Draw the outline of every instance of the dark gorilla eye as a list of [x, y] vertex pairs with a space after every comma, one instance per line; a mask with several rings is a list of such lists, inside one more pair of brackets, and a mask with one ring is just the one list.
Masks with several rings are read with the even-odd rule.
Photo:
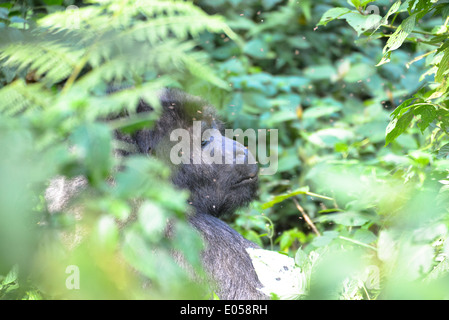
[[202, 140], [201, 145], [202, 149], [204, 147], [214, 140], [214, 138], [215, 137], [211, 136], [207, 139]]
[[208, 143], [209, 145], [210, 140], [206, 139], [204, 140], [202, 140], [201, 145], [201, 147], [205, 147]]

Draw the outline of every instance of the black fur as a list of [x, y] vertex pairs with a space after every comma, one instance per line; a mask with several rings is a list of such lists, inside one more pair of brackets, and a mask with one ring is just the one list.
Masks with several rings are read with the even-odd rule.
[[[248, 205], [256, 197], [257, 187], [257, 164], [243, 164], [187, 164], [173, 165], [173, 181], [176, 186], [190, 191], [190, 204], [195, 208], [195, 213], [187, 218], [190, 222], [201, 234], [207, 247], [202, 254], [203, 266], [216, 286], [214, 289], [220, 299], [264, 299], [269, 298], [257, 289], [263, 287], [258, 279], [250, 258], [245, 249], [259, 246], [245, 239], [238, 233], [217, 217], [232, 213], [238, 208]], [[168, 156], [170, 147], [174, 144], [169, 139], [170, 132], [177, 128], [191, 129], [193, 120], [202, 121], [204, 127], [215, 127], [223, 132], [223, 124], [218, 120], [215, 109], [199, 98], [188, 95], [181, 91], [167, 89], [161, 95], [162, 113], [160, 119], [151, 130], [146, 129], [135, 132], [133, 138], [140, 152], [152, 154], [170, 163]], [[151, 107], [142, 101], [138, 108], [138, 112], [152, 111]], [[235, 151], [248, 158], [248, 152], [234, 143]], [[230, 140], [223, 137], [223, 143]], [[215, 147], [222, 146], [217, 141]]]

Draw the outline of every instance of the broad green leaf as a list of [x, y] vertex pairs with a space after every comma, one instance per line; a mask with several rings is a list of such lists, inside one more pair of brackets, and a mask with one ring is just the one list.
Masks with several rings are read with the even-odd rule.
[[392, 142], [407, 129], [410, 124], [412, 120], [414, 115], [413, 112], [409, 111], [407, 112], [401, 116], [393, 118], [389, 124], [386, 129], [386, 141], [385, 146]]
[[431, 269], [434, 262], [434, 248], [429, 244], [416, 244], [409, 241], [404, 242], [406, 243], [401, 243], [398, 259], [401, 263], [398, 269], [401, 271], [404, 276], [411, 280], [417, 279], [423, 275], [428, 273]]
[[378, 15], [374, 14], [367, 15], [363, 15], [357, 12], [352, 12], [347, 14], [343, 17], [348, 23], [357, 33], [359, 36], [364, 32], [377, 28], [382, 18]]
[[429, 124], [435, 120], [436, 120], [437, 116], [436, 110], [434, 106], [432, 105], [423, 105], [425, 106], [420, 106], [416, 108], [413, 110], [415, 115], [420, 115], [421, 117], [420, 121], [417, 122], [417, 125], [421, 131], [423, 133], [425, 129], [429, 126]]
[[345, 74], [344, 79], [347, 82], [351, 82], [351, 83], [366, 79], [376, 73], [376, 71], [375, 66], [364, 63], [359, 63], [357, 64], [351, 65], [349, 71]]
[[304, 70], [304, 75], [308, 78], [312, 80], [328, 80], [336, 76], [337, 72], [335, 67], [331, 65], [313, 65], [315, 66], [310, 66]]
[[18, 279], [19, 271], [19, 267], [18, 265], [14, 265], [13, 267], [8, 273], [1, 283], [1, 284], [6, 285], [17, 281]]
[[341, 110], [343, 108], [339, 105], [326, 105], [322, 106], [314, 106], [306, 109], [303, 114], [303, 118], [306, 119], [315, 119], [317, 118], [329, 116]]
[[305, 194], [309, 192], [309, 187], [307, 186], [295, 190], [291, 192], [276, 196], [270, 201], [262, 204], [262, 209], [266, 209], [271, 207], [275, 204], [283, 201], [293, 196], [295, 196], [301, 194]]
[[45, 4], [48, 5], [62, 5], [63, 1], [64, 0], [44, 0]]
[[265, 10], [269, 10], [273, 7], [280, 2], [282, 2], [282, 0], [262, 0], [262, 4]]
[[360, 4], [360, 0], [349, 0], [348, 3], [352, 5], [356, 8], [359, 8], [361, 3]]
[[413, 100], [414, 102], [415, 98], [411, 98], [404, 101], [392, 112], [391, 116], [395, 117], [399, 117], [408, 110]]
[[315, 238], [313, 240], [311, 244], [316, 247], [323, 247], [328, 245], [335, 239], [339, 236], [339, 232], [335, 231], [324, 231], [322, 235]]
[[296, 253], [295, 256], [295, 264], [303, 271], [308, 271], [310, 262], [308, 255], [300, 248], [299, 248]]
[[243, 49], [244, 53], [245, 53], [255, 58], [268, 58], [269, 54], [269, 48], [267, 42], [262, 40], [263, 39], [253, 39], [246, 44]]
[[377, 250], [378, 257], [381, 261], [386, 262], [392, 262], [395, 258], [397, 254], [398, 248], [398, 242], [395, 238], [392, 231], [386, 230], [381, 230], [378, 237], [377, 245], [378, 251]]
[[449, 159], [449, 142], [439, 149], [437, 157], [439, 159]]
[[87, 124], [77, 128], [70, 138], [71, 141], [75, 147], [74, 150], [76, 155], [84, 162], [87, 172], [85, 173], [90, 181], [95, 184], [108, 177], [112, 166], [111, 159], [111, 134], [107, 125], [98, 123], [93, 123], [91, 124]]
[[335, 223], [338, 224], [351, 227], [352, 226], [361, 226], [370, 220], [367, 217], [357, 212], [341, 212], [343, 213], [338, 213], [323, 215], [318, 218], [317, 221], [322, 222], [328, 222], [330, 221]]
[[413, 30], [415, 26], [416, 20], [416, 16], [417, 15], [413, 14], [403, 21], [399, 26], [395, 32], [391, 35], [386, 44], [383, 50], [384, 53], [388, 52], [393, 51], [399, 48], [408, 36]]
[[332, 198], [331, 198], [311, 192], [309, 192], [309, 187], [307, 186], [305, 187], [299, 188], [291, 192], [286, 193], [276, 196], [270, 201], [263, 203], [261, 207], [262, 209], [266, 209], [270, 208], [276, 204], [294, 196], [296, 196], [300, 194], [306, 194], [312, 197], [315, 197], [324, 199], [328, 200], [332, 200]]
[[447, 76], [448, 72], [449, 72], [448, 67], [449, 69], [449, 48], [447, 48], [444, 50], [444, 54], [438, 66], [438, 70], [435, 76], [435, 82], [436, 82], [440, 83], [444, 81]]
[[301, 162], [297, 154], [292, 150], [294, 152], [288, 152], [287, 155], [283, 155], [279, 160], [278, 165], [278, 171], [280, 172], [284, 172], [300, 166]]
[[310, 196], [321, 198], [329, 200], [333, 200], [331, 198], [317, 194], [310, 192], [309, 191], [309, 187], [307, 186], [305, 187], [299, 188], [291, 192], [280, 195], [273, 197], [273, 199], [272, 200], [262, 204], [261, 209], [266, 209], [271, 207], [275, 204], [283, 201], [291, 197], [301, 194], [306, 194]]
[[373, 34], [376, 32], [381, 25], [385, 25], [388, 24], [388, 20], [390, 16], [398, 11], [401, 5], [401, 1], [396, 1], [390, 8], [386, 15], [385, 15], [379, 23], [377, 27], [373, 30]]
[[354, 137], [354, 132], [348, 129], [338, 128], [327, 128], [315, 132], [311, 134], [308, 138], [308, 142], [309, 141], [323, 148], [329, 147], [334, 147], [336, 143], [341, 142], [346, 142], [350, 140]]
[[163, 211], [161, 207], [151, 202], [147, 201], [140, 206], [138, 213], [138, 220], [141, 227], [145, 234], [146, 238], [154, 242], [158, 241], [163, 234], [164, 230], [166, 224], [167, 216]]
[[117, 246], [119, 237], [119, 233], [118, 226], [113, 217], [109, 215], [103, 215], [99, 220], [96, 225], [95, 232], [96, 239], [96, 243], [101, 245], [103, 249], [114, 250]]
[[191, 225], [186, 222], [182, 221], [178, 221], [174, 226], [172, 231], [174, 232], [173, 245], [175, 250], [178, 250], [184, 254], [189, 263], [193, 266], [197, 268], [201, 268], [201, 261], [199, 252], [203, 249], [204, 245], [203, 241], [200, 235]]
[[158, 273], [155, 267], [156, 262], [157, 258], [156, 253], [148, 244], [142, 236], [140, 232], [136, 231], [136, 229], [126, 229], [125, 232], [124, 239], [122, 247], [123, 256], [131, 266], [144, 275], [149, 278], [157, 277]]
[[351, 9], [341, 7], [338, 7], [330, 9], [328, 11], [324, 13], [321, 19], [317, 25], [318, 26], [322, 25], [326, 26], [329, 22], [339, 18], [344, 15], [353, 11], [349, 10]]
[[377, 236], [372, 232], [368, 230], [364, 229], [358, 229], [354, 234], [354, 240], [367, 244], [369, 244], [377, 240]]

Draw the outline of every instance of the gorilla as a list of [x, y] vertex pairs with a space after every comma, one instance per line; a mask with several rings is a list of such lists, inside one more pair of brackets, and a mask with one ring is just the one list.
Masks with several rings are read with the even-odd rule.
[[[175, 185], [190, 192], [189, 204], [191, 205], [193, 213], [187, 215], [188, 222], [199, 232], [205, 244], [205, 248], [201, 254], [202, 263], [212, 289], [221, 300], [229, 300], [268, 299], [269, 297], [260, 291], [263, 286], [260, 282], [246, 249], [251, 248], [259, 248], [256, 244], [246, 239], [219, 218], [233, 213], [237, 209], [247, 205], [256, 197], [258, 184], [258, 167], [251, 152], [240, 143], [224, 136], [224, 124], [218, 119], [216, 109], [200, 98], [176, 89], [164, 89], [160, 94], [161, 115], [152, 128], [139, 129], [130, 135], [115, 131], [116, 138], [133, 145], [137, 153], [146, 154], [159, 158], [172, 168], [172, 180]], [[188, 146], [193, 146], [182, 153], [184, 161], [174, 164], [172, 150], [177, 143], [171, 134], [180, 129], [189, 134]], [[154, 112], [153, 108], [141, 99], [136, 112]], [[209, 155], [222, 161], [212, 161], [207, 157], [196, 157], [199, 155]], [[117, 150], [121, 156], [129, 155], [129, 151]], [[201, 124], [200, 131], [195, 132], [194, 123]], [[182, 257], [175, 254], [175, 257], [182, 266]], [[52, 200], [51, 192], [47, 192], [47, 199]], [[77, 190], [76, 186], [65, 190]], [[64, 201], [71, 195], [63, 195]], [[208, 130], [214, 133], [208, 135]]]
[[[269, 298], [257, 289], [263, 287], [258, 278], [246, 249], [259, 247], [255, 244], [247, 240], [217, 217], [232, 214], [238, 208], [248, 205], [256, 196], [258, 181], [258, 167], [251, 152], [240, 143], [224, 136], [224, 124], [218, 118], [215, 109], [202, 99], [174, 89], [165, 89], [160, 96], [162, 115], [152, 129], [143, 129], [135, 132], [132, 139], [141, 153], [148, 153], [163, 160], [173, 167], [173, 183], [180, 188], [189, 190], [190, 194], [189, 202], [194, 209], [194, 214], [188, 216], [188, 220], [194, 228], [200, 232], [205, 243], [205, 249], [202, 253], [203, 267], [210, 277], [212, 282], [218, 285], [213, 289], [220, 299], [264, 299]], [[170, 133], [179, 128], [186, 129], [190, 134], [191, 140], [201, 139], [201, 147], [193, 147], [188, 158], [189, 162], [175, 165], [167, 158], [174, 143], [170, 140]], [[195, 164], [193, 159], [197, 153], [213, 155], [222, 159], [216, 163], [207, 163], [203, 158], [200, 163]], [[215, 134], [205, 139], [196, 136], [192, 127], [195, 120], [201, 122], [201, 136], [208, 129], [214, 130]], [[138, 107], [137, 112], [147, 112], [153, 109], [142, 100]], [[231, 162], [225, 160], [232, 153]]]

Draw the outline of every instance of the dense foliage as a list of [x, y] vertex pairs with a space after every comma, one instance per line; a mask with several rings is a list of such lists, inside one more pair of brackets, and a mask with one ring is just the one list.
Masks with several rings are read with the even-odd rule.
[[[155, 115], [133, 115], [127, 120], [103, 121], [107, 116], [119, 114], [125, 107], [132, 115], [139, 96], [154, 102], [154, 91], [161, 86], [177, 86], [212, 101], [233, 128], [278, 129], [278, 167], [277, 174], [261, 176], [260, 199], [228, 221], [244, 236], [262, 246], [294, 257], [306, 278], [307, 288], [301, 297], [339, 299], [448, 298], [448, 187], [449, 125], [447, 73], [449, 69], [448, 23], [449, 1], [412, 0], [404, 1], [282, 0], [114, 1], [100, 0], [84, 2], [47, 0], [0, 3], [0, 146], [3, 151], [0, 163], [0, 298], [206, 298], [204, 291], [190, 283], [189, 277], [172, 261], [170, 250], [181, 249], [194, 269], [200, 270], [198, 255], [202, 243], [184, 220], [187, 194], [175, 191], [168, 181], [169, 171], [162, 163], [140, 157], [117, 159], [110, 153], [114, 146], [111, 130], [129, 130], [153, 123]], [[50, 178], [60, 175], [74, 177], [83, 174], [88, 178], [89, 188], [76, 199], [82, 204], [82, 219], [72, 212], [48, 213], [42, 196]], [[79, 266], [85, 280], [80, 290], [66, 290], [67, 266]], [[169, 241], [162, 235], [168, 219], [174, 222], [175, 236]], [[106, 95], [109, 85], [119, 84], [125, 90]], [[151, 281], [150, 289], [141, 288], [142, 277]]]

